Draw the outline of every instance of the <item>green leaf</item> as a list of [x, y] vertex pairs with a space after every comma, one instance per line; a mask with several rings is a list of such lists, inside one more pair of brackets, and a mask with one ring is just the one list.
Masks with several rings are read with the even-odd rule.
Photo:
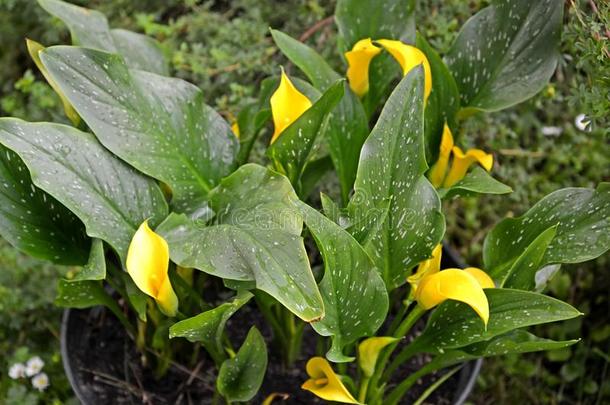
[[143, 70], [163, 75], [169, 75], [168, 65], [157, 42], [149, 37], [129, 31], [120, 29], [110, 30], [106, 17], [100, 12], [84, 8], [58, 0], [38, 0], [39, 4], [49, 13], [63, 21], [69, 28], [74, 45], [79, 45], [104, 51], [121, 54], [131, 68]]
[[[541, 233], [524, 251], [513, 263], [509, 270], [504, 274], [500, 275], [506, 277], [500, 283], [500, 287], [510, 288], [524, 290], [533, 290], [536, 286], [536, 274], [541, 265], [543, 258], [548, 247], [556, 235], [557, 230], [557, 226], [553, 226]], [[495, 272], [490, 276], [497, 278], [499, 272]]]
[[561, 341], [555, 341], [538, 337], [524, 330], [515, 330], [508, 333], [497, 336], [489, 340], [463, 347], [458, 350], [450, 350], [436, 356], [432, 362], [442, 368], [467, 361], [485, 357], [500, 356], [510, 354], [518, 354], [550, 350], [555, 350], [571, 346], [579, 342], [580, 339]]
[[[30, 177], [29, 171], [19, 156], [9, 149], [0, 144], [0, 235], [16, 248], [34, 257], [66, 265], [80, 265], [86, 263], [91, 243], [85, 232], [84, 226], [78, 218], [53, 197], [35, 186]], [[2, 127], [0, 121], [0, 133]]]
[[538, 264], [538, 268], [555, 263], [578, 263], [593, 259], [601, 255], [610, 248], [610, 183], [600, 183], [596, 189], [580, 188], [568, 188], [556, 191], [543, 198], [522, 216], [517, 218], [508, 218], [498, 223], [486, 237], [483, 251], [484, 267], [494, 278], [503, 279], [507, 271], [529, 246], [547, 229], [556, 226], [556, 234]]
[[[252, 148], [262, 129], [271, 117], [271, 111], [268, 104], [264, 105], [260, 101], [250, 104], [243, 108], [239, 113], [237, 119], [237, 123], [240, 132], [239, 139], [240, 145], [238, 157], [238, 161], [240, 165], [247, 162]], [[261, 86], [261, 93], [263, 92], [262, 85]]]
[[40, 54], [44, 65], [80, 115], [105, 147], [137, 169], [169, 185], [173, 193], [172, 206], [180, 212], [195, 213], [204, 209], [207, 199], [207, 193], [224, 177], [233, 171], [239, 143], [229, 126], [213, 109], [203, 103], [203, 94], [197, 87], [179, 79], [168, 78], [141, 71], [129, 70], [121, 57], [96, 50], [74, 47], [59, 46], [48, 48]]
[[298, 40], [296, 40], [280, 31], [272, 29], [270, 29], [273, 39], [284, 55], [302, 70], [316, 88], [321, 91], [324, 91], [339, 80], [342, 77], [334, 71], [323, 58], [317, 52]]
[[298, 184], [305, 167], [310, 156], [316, 140], [329, 113], [339, 101], [343, 95], [344, 91], [344, 86], [341, 80], [330, 87], [317, 101], [294, 122], [281, 133], [275, 142], [268, 147], [267, 153], [276, 164], [280, 172], [284, 173], [290, 180], [292, 184]]
[[88, 261], [82, 269], [76, 274], [74, 278], [70, 280], [72, 282], [98, 280], [104, 280], [106, 276], [106, 262], [103, 241], [100, 239], [94, 238], [92, 242], [91, 249]]
[[423, 175], [427, 168], [424, 151], [423, 126], [423, 70], [419, 66], [403, 78], [388, 100], [377, 123], [363, 146], [355, 184], [355, 193], [348, 207], [351, 219], [357, 227], [355, 231], [366, 231], [370, 222], [363, 220], [375, 212], [381, 215], [387, 211], [386, 219], [371, 235], [366, 247], [382, 275], [388, 289], [391, 290], [405, 283], [411, 267], [428, 257], [434, 246], [440, 242], [445, 230], [444, 218], [440, 210], [440, 201], [434, 188]]
[[369, 38], [374, 40], [383, 39], [398, 39], [412, 43], [415, 35], [415, 22], [413, 17], [415, 6], [415, 0], [338, 0], [335, 10], [335, 19], [342, 39], [346, 49], [351, 49], [356, 42], [362, 39]]
[[217, 214], [210, 226], [205, 226], [184, 216], [172, 215], [156, 230], [168, 241], [171, 259], [181, 266], [195, 268], [222, 278], [240, 281], [255, 281], [257, 288], [268, 293], [302, 319], [308, 322], [320, 319], [324, 314], [323, 303], [312, 273], [301, 235], [303, 222], [294, 205], [297, 197], [289, 182], [284, 176], [255, 164], [246, 164], [225, 179], [210, 195], [210, 206]]
[[495, 179], [485, 170], [478, 166], [472, 170], [461, 180], [449, 188], [445, 188], [438, 191], [439, 195], [442, 199], [450, 199], [459, 196], [464, 197], [471, 196], [475, 194], [505, 194], [510, 193], [514, 190], [508, 186]]
[[440, 305], [432, 314], [423, 333], [409, 346], [409, 350], [414, 352], [423, 351], [434, 353], [442, 353], [447, 350], [458, 348], [487, 340], [519, 328], [574, 318], [583, 314], [570, 305], [550, 297], [532, 292], [508, 289], [485, 289], [490, 308], [490, 318], [486, 329], [477, 314], [469, 308], [466, 304], [454, 301], [447, 301]]
[[228, 401], [249, 401], [255, 396], [263, 382], [267, 366], [268, 360], [267, 350], [264, 339], [256, 327], [252, 326], [245, 340], [234, 358], [225, 361], [220, 368], [216, 384], [219, 393]]
[[167, 205], [159, 188], [154, 181], [142, 175], [118, 159], [101, 145], [92, 135], [67, 126], [48, 123], [28, 123], [19, 119], [4, 118], [0, 120], [0, 143], [17, 153], [29, 170], [34, 184], [54, 197], [76, 215], [85, 224], [87, 235], [107, 241], [117, 252], [123, 263], [129, 244], [134, 233], [144, 220], [149, 219], [152, 225], [158, 224], [167, 214]]
[[494, 0], [490, 6], [485, 8], [469, 19], [462, 28], [446, 58], [447, 63], [455, 78], [462, 98], [462, 106], [487, 111], [495, 111], [503, 109], [528, 99], [543, 89], [555, 70], [559, 56], [558, 48], [563, 15], [564, 2], [560, 0]]
[[454, 79], [450, 72], [438, 54], [419, 33], [417, 36], [416, 45], [426, 56], [431, 68], [432, 84], [432, 89], [427, 101], [425, 109], [425, 135], [426, 155], [428, 163], [434, 163], [437, 159], [442, 135], [445, 123], [451, 128], [455, 128], [455, 116], [460, 106], [460, 96]]
[[60, 307], [82, 309], [99, 305], [103, 305], [112, 308], [117, 305], [111, 297], [106, 292], [101, 282], [97, 281], [72, 281], [61, 279], [58, 284], [58, 290], [54, 304]]
[[388, 295], [383, 281], [363, 247], [346, 231], [317, 211], [303, 202], [296, 202], [308, 228], [312, 234], [322, 255], [325, 266], [324, 276], [319, 285], [326, 313], [322, 320], [312, 323], [312, 327], [322, 336], [332, 336], [332, 346], [326, 355], [329, 360], [335, 362], [344, 362], [351, 361], [355, 358], [344, 355], [344, 348], [362, 337], [373, 335], [381, 325], [387, 315], [388, 307]]
[[244, 292], [238, 294], [232, 301], [222, 304], [211, 310], [202, 313], [196, 316], [178, 322], [171, 326], [169, 330], [169, 338], [183, 337], [192, 342], [201, 342], [204, 347], [210, 352], [215, 361], [223, 356], [224, 351], [222, 343], [222, 339], [226, 324], [230, 317], [249, 301], [252, 296], [250, 292]]
[[307, 165], [301, 177], [301, 194], [303, 199], [307, 199], [312, 194], [319, 182], [325, 175], [333, 170], [333, 162], [329, 155], [310, 161]]

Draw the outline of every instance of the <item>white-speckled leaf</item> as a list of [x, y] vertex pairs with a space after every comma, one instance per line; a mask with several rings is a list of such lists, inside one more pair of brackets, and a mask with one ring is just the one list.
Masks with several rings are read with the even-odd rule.
[[558, 48], [560, 37], [564, 3], [562, 0], [495, 0], [488, 6], [469, 19], [462, 28], [446, 59], [447, 63], [455, 78], [461, 94], [462, 106], [488, 111], [501, 110], [530, 98], [544, 88], [554, 72], [559, 56]]
[[70, 281], [72, 282], [98, 280], [104, 280], [106, 276], [106, 262], [105, 258], [104, 245], [101, 239], [94, 238], [91, 244], [91, 248], [88, 261], [78, 273]]
[[100, 281], [76, 281], [74, 282], [63, 279], [59, 281], [57, 295], [54, 302], [56, 306], [67, 308], [87, 308], [99, 305], [103, 305], [112, 308], [116, 308], [116, 303], [106, 292]]
[[157, 230], [168, 241], [171, 259], [181, 266], [195, 268], [219, 277], [239, 281], [255, 281], [257, 288], [268, 293], [302, 319], [309, 322], [320, 319], [324, 314], [323, 302], [311, 270], [301, 234], [303, 222], [294, 205], [297, 197], [287, 178], [261, 166], [247, 163], [225, 179], [210, 195], [210, 206], [217, 214], [209, 226], [180, 215], [171, 215]]
[[472, 170], [461, 180], [449, 188], [445, 188], [438, 190], [439, 196], [443, 199], [450, 199], [458, 196], [465, 197], [471, 196], [477, 194], [506, 194], [512, 192], [512, 188], [495, 179], [485, 170], [478, 166]]
[[580, 188], [568, 188], [556, 191], [543, 198], [521, 217], [505, 219], [495, 226], [485, 239], [483, 254], [484, 267], [495, 279], [502, 280], [515, 261], [534, 241], [542, 233], [550, 227], [557, 226], [556, 234], [538, 264], [538, 268], [555, 263], [578, 263], [593, 259], [610, 249], [610, 183], [600, 183], [596, 189]]
[[88, 254], [91, 243], [85, 232], [85, 227], [79, 219], [54, 198], [35, 186], [30, 177], [28, 169], [18, 155], [0, 144], [0, 235], [16, 248], [34, 257], [66, 265], [80, 265], [87, 262]]
[[153, 39], [144, 35], [121, 29], [110, 30], [106, 17], [100, 12], [81, 7], [59, 0], [38, 0], [39, 4], [49, 13], [63, 21], [69, 28], [74, 45], [80, 45], [122, 55], [131, 68], [139, 69], [163, 75], [169, 75], [168, 65], [158, 43]]
[[340, 81], [333, 85], [306, 111], [294, 122], [284, 130], [275, 142], [268, 147], [267, 154], [274, 162], [278, 170], [284, 173], [290, 180], [292, 184], [298, 184], [319, 135], [329, 113], [337, 104], [344, 94], [344, 84]]
[[238, 294], [231, 302], [227, 302], [193, 317], [183, 320], [172, 325], [169, 330], [169, 338], [181, 337], [185, 338], [191, 342], [201, 342], [204, 347], [214, 356], [221, 355], [224, 351], [222, 343], [222, 338], [226, 324], [230, 317], [249, 301], [252, 296], [250, 292], [244, 292]]
[[312, 234], [322, 255], [325, 267], [324, 276], [319, 286], [324, 303], [325, 315], [322, 320], [312, 323], [312, 327], [322, 336], [332, 336], [332, 346], [325, 356], [334, 362], [346, 362], [355, 359], [344, 354], [344, 348], [362, 337], [374, 335], [386, 317], [388, 309], [388, 295], [382, 278], [376, 270], [372, 261], [361, 245], [346, 231], [313, 208], [302, 202], [296, 202], [309, 230]]
[[436, 356], [432, 362], [441, 368], [479, 358], [505, 355], [510, 354], [518, 354], [550, 350], [555, 350], [567, 347], [577, 343], [581, 340], [580, 339], [561, 341], [556, 341], [538, 337], [524, 330], [515, 330], [503, 335], [497, 336], [489, 340], [477, 343], [463, 347], [458, 350], [449, 350]]
[[487, 340], [519, 328], [574, 318], [583, 314], [570, 305], [550, 297], [532, 292], [507, 289], [486, 289], [485, 292], [489, 301], [490, 311], [489, 323], [486, 330], [483, 323], [476, 313], [464, 303], [453, 301], [447, 301], [441, 304], [431, 315], [424, 331], [409, 348], [415, 352], [422, 351], [434, 353], [441, 353], [446, 350], [458, 348]]
[[76, 47], [59, 46], [48, 48], [41, 53], [41, 59], [51, 75], [83, 119], [93, 131], [102, 144], [118, 156], [139, 170], [169, 185], [173, 193], [172, 205], [177, 211], [193, 213], [205, 206], [208, 192], [225, 176], [233, 171], [238, 148], [238, 141], [225, 120], [204, 102], [201, 90], [185, 81], [136, 70], [129, 70], [120, 56], [95, 50]]
[[444, 217], [440, 211], [440, 200], [434, 188], [423, 175], [427, 168], [424, 150], [423, 127], [423, 70], [419, 66], [403, 78], [388, 100], [377, 123], [363, 146], [355, 184], [355, 193], [348, 206], [355, 233], [362, 233], [357, 227], [366, 227], [375, 222], [370, 220], [371, 215], [382, 215], [387, 211], [385, 221], [368, 236], [367, 250], [373, 259], [389, 290], [404, 284], [411, 268], [429, 255], [442, 238], [445, 228]]
[[124, 262], [128, 246], [135, 231], [144, 220], [149, 219], [152, 225], [159, 223], [167, 214], [167, 205], [158, 186], [153, 180], [142, 175], [116, 157], [100, 145], [93, 135], [63, 125], [47, 123], [28, 123], [19, 119], [4, 118], [0, 120], [0, 143], [17, 153], [29, 170], [34, 184], [54, 197], [76, 215], [85, 224], [87, 235], [107, 241], [117, 252]]
[[234, 357], [224, 361], [220, 368], [216, 384], [219, 393], [229, 402], [241, 402], [251, 400], [256, 394], [261, 386], [266, 372], [268, 360], [267, 350], [265, 342], [257, 328], [253, 326], [250, 330], [244, 342]]

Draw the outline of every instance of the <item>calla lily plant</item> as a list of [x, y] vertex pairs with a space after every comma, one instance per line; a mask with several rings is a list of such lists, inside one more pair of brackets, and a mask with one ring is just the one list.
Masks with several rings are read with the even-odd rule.
[[[238, 112], [224, 111], [231, 123], [205, 103], [205, 91], [174, 77], [156, 41], [139, 34], [109, 28], [103, 15], [59, 0], [38, 0], [41, 6], [68, 26], [75, 44], [48, 46], [28, 39], [27, 46], [42, 76], [58, 95], [73, 126], [0, 117], [0, 236], [32, 256], [70, 267], [70, 276], [59, 281], [57, 305], [82, 308], [103, 305], [119, 319], [141, 354], [143, 368], [154, 367], [159, 379], [173, 365], [190, 371], [185, 380], [200, 373], [216, 378], [209, 391], [216, 402], [291, 403], [291, 395], [349, 404], [389, 405], [419, 401], [409, 390], [421, 377], [434, 388], [447, 379], [465, 362], [483, 357], [567, 347], [578, 341], [552, 341], [525, 331], [530, 326], [582, 316], [576, 308], [543, 294], [550, 267], [592, 259], [609, 250], [610, 186], [603, 182], [596, 188], [567, 188], [550, 194], [520, 216], [503, 219], [487, 232], [479, 268], [459, 264], [447, 242], [443, 200], [510, 193], [513, 189], [493, 177], [494, 153], [457, 146], [471, 144], [464, 122], [472, 115], [502, 110], [532, 97], [548, 83], [557, 62], [563, 3], [559, 0], [523, 3], [519, 0], [496, 0], [465, 23], [449, 51], [442, 56], [416, 31], [413, 2], [406, 0], [338, 0], [335, 16], [338, 32], [336, 62], [328, 62], [311, 46], [272, 28], [271, 36], [284, 56], [276, 55], [277, 75], [261, 81], [259, 98]], [[276, 391], [269, 382], [285, 381], [278, 369], [303, 381]], [[235, 324], [247, 325], [248, 333], [235, 333]], [[254, 144], [266, 153], [251, 156]], [[282, 365], [266, 368], [274, 360]]]

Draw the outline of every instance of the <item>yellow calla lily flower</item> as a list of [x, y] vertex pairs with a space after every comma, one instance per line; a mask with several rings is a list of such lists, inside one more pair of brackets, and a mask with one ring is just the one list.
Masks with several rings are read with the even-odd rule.
[[429, 171], [429, 180], [435, 188], [439, 188], [442, 184], [445, 178], [451, 153], [454, 146], [454, 140], [450, 129], [446, 123], [445, 123], [442, 136], [441, 141], [438, 159]]
[[284, 130], [295, 121], [307, 110], [312, 106], [311, 101], [296, 88], [282, 69], [280, 83], [277, 89], [273, 94], [270, 99], [272, 114], [274, 125], [274, 133], [271, 140], [272, 144]]
[[423, 63], [425, 79], [424, 89], [425, 93], [425, 100], [427, 100], [432, 88], [432, 79], [431, 68], [428, 59], [422, 51], [415, 47], [404, 43], [398, 40], [381, 39], [375, 41], [390, 53], [400, 65], [403, 71], [403, 75], [405, 75], [415, 67]]
[[237, 122], [234, 122], [231, 127], [232, 130], [235, 135], [239, 140], [240, 137], [240, 130], [239, 126]]
[[411, 286], [411, 295], [414, 295], [421, 280], [425, 277], [440, 271], [442, 251], [442, 244], [439, 244], [433, 249], [431, 258], [421, 262], [418, 267], [417, 272], [407, 278], [407, 280]]
[[469, 272], [459, 269], [446, 269], [434, 274], [424, 277], [419, 284], [415, 293], [415, 298], [420, 306], [427, 310], [432, 308], [449, 299], [463, 302], [470, 306], [478, 315], [483, 321], [486, 326], [489, 319], [489, 306], [487, 298], [483, 290], [483, 286], [479, 283], [478, 278], [474, 276]]
[[399, 340], [399, 339], [392, 337], [370, 337], [361, 342], [358, 347], [358, 361], [361, 369], [366, 377], [370, 377], [373, 375], [380, 352], [386, 346]]
[[169, 250], [167, 242], [159, 235], [152, 231], [148, 225], [148, 221], [144, 221], [134, 235], [130, 244], [127, 255], [126, 264], [127, 270], [137, 287], [142, 291], [156, 300], [162, 312], [168, 316], [172, 317], [176, 315], [178, 308], [178, 299], [173, 289], [168, 275], [169, 257]]
[[495, 288], [495, 284], [492, 278], [486, 273], [482, 270], [474, 267], [468, 267], [463, 270], [471, 275], [476, 278], [480, 286], [484, 289], [491, 288]]
[[485, 152], [479, 149], [471, 149], [464, 153], [459, 147], [455, 146], [452, 148], [453, 156], [453, 160], [451, 166], [442, 186], [447, 188], [452, 186], [462, 179], [463, 179], [471, 165], [478, 162], [483, 168], [489, 172], [493, 166], [493, 155]]
[[372, 59], [381, 52], [380, 48], [374, 45], [370, 38], [366, 38], [359, 41], [355, 44], [351, 51], [346, 52], [345, 56], [348, 63], [348, 69], [346, 75], [348, 79], [350, 86], [354, 93], [360, 97], [367, 93], [369, 89], [369, 67]]
[[311, 377], [300, 387], [311, 392], [324, 400], [352, 404], [360, 404], [347, 389], [338, 376], [333, 370], [327, 360], [321, 357], [313, 357], [308, 362], [306, 366], [307, 374]]

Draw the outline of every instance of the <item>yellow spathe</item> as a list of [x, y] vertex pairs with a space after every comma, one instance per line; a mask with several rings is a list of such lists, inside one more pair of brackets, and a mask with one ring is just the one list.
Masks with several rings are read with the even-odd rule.
[[355, 44], [351, 51], [346, 52], [345, 56], [348, 63], [348, 69], [346, 74], [351, 88], [355, 94], [361, 97], [369, 91], [369, 69], [371, 61], [375, 56], [381, 52], [380, 48], [375, 46], [370, 38], [366, 38], [359, 41]]
[[421, 262], [418, 267], [416, 273], [408, 277], [407, 280], [411, 286], [411, 295], [415, 294], [416, 289], [423, 278], [432, 274], [440, 272], [442, 249], [442, 244], [439, 244], [433, 249], [431, 258]]
[[321, 357], [313, 357], [308, 362], [306, 366], [306, 371], [310, 378], [303, 384], [301, 388], [309, 391], [321, 398], [328, 401], [353, 404], [360, 404], [352, 395], [341, 381], [339, 377], [333, 370], [327, 360]]
[[274, 126], [274, 132], [271, 141], [272, 144], [285, 129], [295, 121], [307, 110], [312, 106], [311, 101], [296, 88], [282, 69], [280, 83], [277, 89], [270, 98], [270, 102]]
[[453, 157], [452, 164], [446, 177], [443, 184], [443, 187], [447, 188], [452, 186], [462, 179], [463, 179], [471, 165], [478, 162], [487, 172], [491, 171], [493, 164], [493, 155], [479, 149], [469, 149], [465, 154], [459, 147], [455, 146], [452, 149]]
[[445, 123], [442, 136], [441, 141], [438, 159], [429, 171], [429, 180], [435, 188], [439, 188], [441, 186], [446, 175], [450, 156], [455, 143], [450, 129], [446, 123]]
[[370, 377], [373, 375], [379, 355], [382, 349], [386, 347], [386, 346], [399, 340], [399, 339], [392, 337], [370, 337], [361, 342], [358, 347], [358, 362], [363, 373], [366, 377]]
[[148, 221], [144, 221], [134, 235], [132, 239], [128, 250], [126, 262], [127, 271], [139, 289], [156, 300], [162, 312], [168, 316], [172, 317], [176, 315], [178, 308], [178, 299], [173, 289], [168, 275], [169, 257], [169, 250], [167, 242], [159, 235], [152, 231], [148, 225]]
[[431, 68], [428, 59], [422, 51], [415, 47], [404, 43], [398, 40], [381, 39], [374, 41], [379, 44], [391, 54], [401, 66], [404, 75], [408, 74], [413, 68], [421, 64], [423, 65], [425, 78], [424, 91], [425, 100], [426, 102], [432, 89], [432, 77]]

